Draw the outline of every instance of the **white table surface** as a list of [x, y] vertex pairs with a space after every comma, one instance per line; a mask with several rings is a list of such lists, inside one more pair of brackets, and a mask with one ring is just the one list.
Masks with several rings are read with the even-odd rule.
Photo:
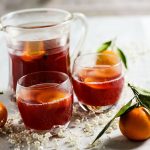
[[[129, 81], [139, 86], [150, 89], [150, 16], [136, 16], [128, 17], [122, 16], [124, 17], [92, 17], [87, 19], [89, 26], [89, 30], [85, 44], [85, 48], [83, 53], [95, 51], [103, 41], [109, 40], [113, 38], [117, 38], [116, 43], [120, 48], [124, 50], [128, 58], [129, 68], [126, 74], [127, 81]], [[140, 150], [148, 150], [150, 146], [150, 140], [143, 142], [132, 142], [123, 137], [118, 129], [117, 131], [113, 132], [110, 139], [108, 140], [106, 146], [105, 144], [107, 150], [118, 150], [122, 149], [125, 150], [129, 149]], [[7, 51], [4, 38], [2, 34], [0, 34], [0, 71], [1, 71], [0, 76], [0, 89], [6, 91], [8, 83], [8, 62]], [[5, 95], [0, 95], [0, 100], [4, 102], [10, 109], [10, 102], [8, 97], [4, 94]], [[4, 139], [0, 138], [0, 150], [3, 149], [7, 150], [9, 147]], [[126, 93], [123, 100], [128, 100], [129, 95]], [[62, 146], [61, 149], [67, 149]], [[69, 149], [74, 149], [73, 147]], [[93, 139], [93, 137], [90, 138]], [[100, 149], [102, 148], [97, 148]]]

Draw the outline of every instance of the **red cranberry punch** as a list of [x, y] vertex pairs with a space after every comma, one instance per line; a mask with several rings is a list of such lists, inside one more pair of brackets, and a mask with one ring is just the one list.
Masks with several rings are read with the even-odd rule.
[[18, 80], [16, 93], [16, 97], [19, 110], [24, 123], [26, 127], [31, 129], [38, 130], [49, 130], [60, 125], [67, 125], [69, 122], [72, 114], [73, 104], [73, 92], [71, 83], [67, 74], [61, 72], [51, 71], [44, 71], [40, 72], [37, 72], [25, 75]]
[[123, 87], [124, 83], [124, 79], [122, 65], [121, 61], [118, 56], [105, 54], [91, 53], [92, 54], [87, 54], [79, 56], [75, 61], [73, 71], [73, 82], [74, 90], [79, 101], [79, 104], [84, 108], [86, 107], [85, 106], [89, 109], [96, 112], [101, 112], [110, 108], [115, 104], [116, 104], [120, 97]]
[[[7, 36], [7, 44], [9, 55], [10, 64], [9, 75], [9, 84], [12, 92], [14, 93], [16, 89], [17, 80], [21, 77], [25, 75], [33, 72], [44, 71], [58, 71], [63, 72], [70, 75], [70, 55], [73, 56], [72, 58], [76, 57], [80, 49], [81, 44], [84, 39], [86, 31], [86, 24], [85, 19], [83, 15], [79, 13], [75, 13], [71, 14], [71, 13], [64, 10], [43, 8], [41, 9], [29, 9], [16, 11], [3, 16], [1, 19], [2, 32], [3, 30]], [[81, 31], [79, 43], [81, 43], [77, 45], [76, 51], [72, 51], [70, 47], [70, 42], [72, 39], [70, 38], [71, 32], [71, 26], [79, 21], [81, 27]]]

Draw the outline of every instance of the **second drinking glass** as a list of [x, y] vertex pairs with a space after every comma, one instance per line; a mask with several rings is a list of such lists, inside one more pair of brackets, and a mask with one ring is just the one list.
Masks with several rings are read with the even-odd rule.
[[102, 54], [94, 53], [90, 53], [92, 54], [87, 54], [79, 56], [75, 61], [73, 69], [73, 82], [74, 90], [79, 101], [79, 104], [85, 109], [87, 108], [95, 112], [102, 112], [112, 107], [119, 99], [123, 88], [124, 82], [123, 70], [122, 63], [119, 57], [115, 55]]
[[17, 102], [20, 113], [24, 123], [28, 128], [36, 130], [48, 130], [59, 125], [66, 125], [70, 120], [72, 114], [73, 104], [73, 98], [72, 93], [73, 95], [72, 86], [70, 80], [67, 74], [59, 72], [51, 71], [45, 71], [43, 72], [38, 72], [29, 74], [22, 77], [18, 80], [16, 94]]

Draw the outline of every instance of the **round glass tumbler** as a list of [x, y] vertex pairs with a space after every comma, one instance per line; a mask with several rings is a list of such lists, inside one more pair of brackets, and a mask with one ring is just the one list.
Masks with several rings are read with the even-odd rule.
[[84, 109], [88, 109], [98, 113], [105, 111], [112, 107], [119, 100], [123, 87], [124, 83], [124, 79], [122, 63], [120, 59], [117, 55], [102, 54], [96, 53], [89, 53], [91, 54], [87, 54], [79, 56], [75, 61], [73, 69], [73, 82], [74, 90], [78, 99], [80, 106]]
[[22, 77], [18, 80], [16, 94], [17, 102], [20, 113], [24, 123], [26, 127], [31, 129], [38, 130], [49, 130], [56, 127], [60, 125], [67, 125], [69, 122], [72, 115], [73, 103], [73, 95], [72, 97], [73, 92], [71, 83], [69, 77], [64, 73], [52, 71], [46, 71], [42, 72], [37, 72], [26, 75]]

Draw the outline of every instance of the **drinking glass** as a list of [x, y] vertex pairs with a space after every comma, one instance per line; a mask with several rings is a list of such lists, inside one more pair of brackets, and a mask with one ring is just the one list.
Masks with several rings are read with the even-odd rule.
[[[84, 40], [86, 32], [86, 25], [85, 16], [80, 13], [71, 13], [67, 11], [58, 9], [46, 8], [39, 9], [30, 9], [15, 11], [3, 16], [0, 20], [0, 24], [1, 30], [5, 33], [7, 41], [7, 45], [9, 53], [10, 66], [9, 73], [10, 71], [9, 80], [9, 86], [12, 92], [15, 92], [16, 88], [17, 80], [24, 75], [34, 72], [43, 71], [58, 71], [66, 73], [70, 76], [70, 62], [72, 60], [77, 56], [81, 49], [81, 46]], [[70, 54], [70, 40], [71, 42], [73, 38], [70, 38], [71, 31], [71, 27], [75, 22], [80, 24], [80, 32], [81, 32], [80, 36], [79, 41], [76, 48], [71, 48], [72, 53]], [[70, 61], [70, 55], [72, 56]]]
[[49, 130], [56, 127], [60, 125], [64, 126], [68, 124], [72, 115], [73, 103], [73, 92], [71, 83], [68, 75], [64, 73], [60, 72], [50, 71], [44, 71], [40, 72], [37, 72], [25, 75], [18, 80], [17, 85], [16, 95], [17, 103], [21, 116], [26, 127], [31, 129], [38, 130]]
[[103, 112], [107, 110], [113, 106], [115, 104], [116, 104], [120, 97], [123, 88], [124, 82], [124, 77], [122, 63], [120, 59], [117, 55], [102, 54], [96, 53], [89, 53], [91, 54], [87, 54], [79, 56], [75, 61], [73, 68], [72, 79], [73, 77], [73, 86], [80, 105], [83, 109], [87, 110], [88, 109], [98, 113]]

